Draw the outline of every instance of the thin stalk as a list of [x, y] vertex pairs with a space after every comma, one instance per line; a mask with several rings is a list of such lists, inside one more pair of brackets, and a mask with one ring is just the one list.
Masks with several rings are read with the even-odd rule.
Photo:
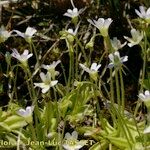
[[90, 47], [90, 51], [88, 61], [89, 59], [88, 65], [92, 64], [91, 63], [91, 60], [92, 56], [91, 58], [92, 53], [94, 50], [93, 46], [91, 49]]
[[[94, 106], [96, 110], [97, 108], [97, 112], [95, 109], [95, 115], [94, 114], [95, 119], [94, 117], [93, 127], [96, 127], [97, 123], [97, 117], [98, 117], [102, 125], [102, 126], [107, 133], [109, 132], [106, 130], [106, 128], [105, 123], [101, 112], [100, 109], [99, 101], [98, 100], [97, 95], [97, 91], [99, 91], [99, 89], [97, 85], [97, 81], [96, 80], [94, 85], [94, 83], [92, 80], [93, 83], [92, 90], [94, 94], [94, 98], [96, 101], [95, 102], [97, 103], [94, 103]], [[95, 84], [97, 86], [94, 86]]]
[[71, 46], [70, 45], [69, 50], [70, 61], [69, 66], [69, 71], [68, 84], [67, 83], [68, 90], [71, 84], [71, 80], [74, 79], [74, 56], [73, 47]]
[[77, 43], [81, 49], [81, 50], [83, 54], [83, 56], [87, 64], [88, 64], [88, 59], [85, 52], [84, 48], [81, 43], [77, 37], [74, 38], [76, 39]]
[[[20, 134], [18, 134], [17, 141], [16, 145], [17, 143], [17, 150], [20, 150]], [[20, 131], [22, 130], [21, 128]]]
[[[116, 117], [114, 113], [113, 114], [109, 108], [109, 106], [108, 107], [107, 105], [110, 105], [108, 104], [108, 100], [107, 99], [103, 94], [100, 83], [99, 84], [99, 89], [98, 89], [102, 98], [103, 99], [105, 104], [106, 104], [106, 109], [108, 109], [109, 113], [110, 112], [113, 122], [113, 126], [115, 127], [116, 123], [115, 124], [116, 120]], [[111, 96], [110, 96], [108, 91], [105, 85], [103, 83], [103, 86], [105, 90], [105, 93], [106, 91], [108, 98], [109, 96], [110, 102], [111, 100]], [[115, 105], [113, 104], [115, 103], [111, 102], [112, 105]], [[99, 80], [99, 82], [100, 82], [100, 81]]]
[[150, 125], [150, 108], [147, 108], [147, 125]]
[[137, 121], [135, 118], [134, 114], [132, 117], [137, 131], [140, 139], [143, 147], [144, 147], [144, 143], [142, 138], [142, 134], [139, 129]]
[[[61, 137], [60, 141], [63, 142], [63, 138], [65, 133], [66, 119], [67, 118], [64, 118], [64, 122], [62, 132], [60, 139]], [[62, 144], [59, 145], [60, 150], [64, 149], [62, 148]]]
[[[93, 106], [95, 110], [94, 112], [93, 119], [94, 121], [93, 121], [93, 127], [96, 127], [97, 124], [97, 114], [96, 113], [97, 113], [97, 111], [100, 112], [100, 107], [99, 108], [98, 99], [97, 99], [97, 93], [96, 92], [97, 92], [97, 88], [96, 89], [92, 86], [92, 91], [94, 93], [94, 100], [93, 100], [93, 105], [95, 105]], [[94, 82], [93, 82], [93, 85], [94, 85]], [[99, 109], [96, 111], [96, 109]], [[97, 84], [96, 85], [97, 85]], [[96, 86], [97, 87], [97, 86]], [[95, 91], [96, 91], [96, 92]]]
[[78, 46], [76, 46], [76, 51], [75, 49], [76, 56], [75, 61], [76, 59], [75, 66], [75, 78], [78, 79], [78, 63], [79, 65], [78, 60]]
[[112, 50], [111, 42], [110, 41], [110, 37], [108, 36], [106, 37], [104, 37], [104, 42], [105, 52], [106, 54], [114, 52]]
[[16, 70], [16, 75], [13, 81], [14, 82], [13, 91], [15, 95], [17, 101], [18, 101], [17, 88], [16, 90], [17, 84], [16, 86], [17, 80], [18, 66]]
[[124, 119], [120, 113], [121, 112], [118, 112], [116, 108], [112, 105], [112, 109], [115, 114], [117, 115], [118, 119], [118, 124], [120, 129], [123, 130], [123, 131], [128, 142], [130, 146], [131, 150], [132, 150], [132, 146], [131, 142], [134, 143], [134, 140], [130, 131], [125, 121], [124, 120]]
[[28, 74], [25, 70], [25, 76], [26, 80], [29, 93], [31, 99], [32, 101], [33, 97], [31, 90], [30, 85], [28, 78]]
[[[113, 77], [113, 73], [111, 68], [110, 71], [110, 93], [111, 91], [110, 96], [111, 105], [114, 107], [114, 88]], [[113, 120], [113, 124], [115, 127], [116, 117], [115, 113], [111, 113], [111, 115]], [[109, 108], [108, 107], [108, 109], [109, 109]]]
[[109, 146], [109, 150], [114, 150], [112, 148], [112, 144], [110, 142]]
[[73, 0], [70, 0], [70, 1], [72, 5], [74, 9], [75, 7]]
[[121, 88], [121, 100], [122, 112], [124, 115], [125, 105], [125, 96], [124, 85], [122, 73], [121, 69], [119, 69], [120, 80]]
[[135, 118], [138, 113], [138, 111], [141, 105], [141, 103], [138, 99], [134, 112], [134, 116]]
[[36, 142], [37, 141], [36, 138], [36, 133], [34, 127], [32, 123], [29, 124], [30, 131], [31, 130], [33, 142], [34, 140]]
[[146, 52], [144, 52], [143, 63], [142, 72], [142, 76], [141, 87], [140, 91], [143, 91], [143, 86], [145, 77], [146, 67]]
[[114, 107], [114, 87], [112, 73], [112, 69], [110, 69], [110, 93], [111, 91], [110, 98], [111, 102]]
[[118, 70], [116, 68], [115, 72], [116, 70], [115, 75], [115, 80], [116, 86], [117, 100], [118, 108], [119, 112], [121, 112], [121, 108], [120, 95], [120, 90], [119, 83], [118, 74]]
[[[61, 62], [62, 73], [63, 73], [65, 85], [67, 85], [67, 79], [64, 67], [62, 63]], [[57, 85], [56, 84], [56, 86], [57, 86]]]
[[53, 86], [54, 93], [55, 103], [56, 111], [57, 117], [56, 115], [57, 120], [57, 124], [58, 124], [59, 120], [60, 117], [58, 104], [57, 99], [56, 90]]
[[36, 92], [35, 94], [34, 86], [32, 78], [32, 75], [29, 69], [29, 65], [26, 70], [27, 72], [28, 77], [30, 81], [30, 83], [31, 87], [30, 85], [33, 96], [32, 99], [33, 101], [33, 105], [37, 99]]
[[28, 80], [30, 80], [30, 84], [28, 85], [29, 87], [29, 92], [33, 93], [32, 94], [32, 104], [35, 108], [34, 107], [35, 119], [35, 125], [37, 136], [39, 137], [40, 134], [37, 133], [39, 133], [38, 130], [39, 132], [38, 125], [38, 120], [40, 120], [40, 116], [39, 111], [37, 100], [37, 96], [35, 92], [34, 85], [33, 84], [32, 75], [29, 69], [29, 68], [28, 66], [26, 70], [27, 72]]
[[140, 91], [143, 91], [143, 86], [145, 77], [146, 69], [146, 61], [147, 53], [146, 55], [147, 47], [147, 37], [145, 31], [144, 34], [145, 35], [144, 38], [144, 48], [142, 49], [143, 51], [144, 56], [143, 57], [143, 61], [142, 74], [142, 80], [141, 78], [142, 82], [141, 80], [141, 86]]
[[39, 63], [40, 65], [39, 60], [38, 54], [33, 42], [31, 42], [30, 44], [29, 42], [30, 50], [34, 52], [36, 58], [37, 64], [38, 68], [39, 67]]

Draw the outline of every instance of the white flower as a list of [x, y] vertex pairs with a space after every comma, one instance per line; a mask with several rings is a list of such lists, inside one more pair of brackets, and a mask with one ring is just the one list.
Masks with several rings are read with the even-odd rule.
[[13, 53], [11, 55], [15, 58], [19, 60], [26, 68], [27, 64], [27, 60], [31, 57], [32, 57], [33, 54], [31, 53], [30, 55], [28, 50], [24, 50], [24, 52], [20, 55], [16, 49], [13, 49]]
[[73, 32], [73, 29], [69, 28], [66, 32], [74, 36], [77, 34], [77, 27]]
[[126, 42], [122, 44], [121, 44], [120, 40], [117, 39], [117, 37], [115, 37], [111, 40], [111, 44], [114, 50], [116, 51], [120, 49], [125, 46], [127, 42]]
[[61, 32], [61, 36], [62, 34], [61, 39], [65, 39], [68, 41], [66, 42], [72, 43], [74, 40], [78, 30], [79, 26], [79, 24], [78, 24], [75, 30], [74, 30], [70, 28], [67, 30]]
[[84, 145], [84, 143], [77, 140], [78, 136], [78, 133], [75, 131], [73, 131], [72, 134], [68, 133], [65, 134], [65, 138], [66, 140], [64, 142], [63, 146], [65, 149], [66, 150], [77, 150], [81, 149]]
[[118, 51], [115, 52], [108, 55], [110, 56], [108, 56], [111, 62], [109, 63], [108, 68], [111, 68], [120, 66], [122, 63], [127, 61], [128, 60], [128, 56], [120, 57], [120, 55]]
[[146, 127], [148, 128], [145, 128], [143, 133], [146, 134], [150, 133], [150, 126]]
[[10, 2], [6, 0], [4, 1], [0, 1], [0, 8], [2, 5], [6, 5], [10, 3]]
[[131, 34], [132, 38], [130, 38], [125, 36], [123, 37], [131, 43], [128, 43], [128, 46], [131, 47], [140, 43], [143, 38], [143, 33], [133, 28], [132, 30], [131, 28]]
[[43, 83], [34, 83], [35, 86], [38, 87], [42, 88], [42, 93], [46, 93], [50, 88], [51, 87], [55, 86], [58, 82], [58, 80], [51, 81], [51, 75], [48, 71], [46, 75], [42, 72], [41, 71], [40, 75], [42, 82]]
[[4, 27], [5, 26], [1, 26], [0, 31], [0, 43], [4, 42], [10, 37], [12, 32], [8, 32]]
[[112, 23], [112, 19], [110, 18], [106, 19], [102, 18], [99, 18], [97, 21], [95, 20], [88, 19], [88, 23], [89, 22], [93, 25], [99, 29], [102, 36], [107, 37], [108, 35], [108, 29], [111, 23]]
[[27, 42], [31, 42], [31, 40], [33, 36], [37, 31], [37, 30], [31, 27], [27, 27], [27, 28], [25, 32], [26, 33], [23, 33], [17, 30], [12, 30], [18, 34], [16, 35], [23, 37]]
[[25, 36], [30, 37], [32, 37], [37, 31], [37, 30], [31, 27], [27, 27], [26, 31], [25, 32]]
[[144, 94], [142, 93], [139, 94], [139, 98], [144, 102], [147, 107], [150, 107], [150, 91], [146, 90]]
[[98, 70], [101, 66], [101, 64], [97, 65], [97, 63], [92, 63], [91, 67], [89, 68], [88, 68], [84, 65], [80, 63], [79, 65], [83, 68], [82, 69], [89, 73], [89, 74], [92, 73], [98, 72]]
[[88, 72], [91, 78], [95, 80], [97, 80], [97, 76], [98, 70], [101, 66], [101, 64], [97, 65], [97, 63], [93, 63], [90, 68], [88, 68], [84, 65], [80, 63], [81, 64], [79, 64], [84, 71]]
[[141, 6], [139, 7], [140, 11], [139, 11], [135, 9], [136, 14], [141, 18], [143, 19], [148, 23], [150, 23], [150, 9], [149, 7], [146, 12], [146, 8], [144, 6]]
[[32, 116], [32, 115], [34, 108], [33, 106], [30, 106], [26, 107], [26, 109], [19, 109], [17, 112], [17, 114], [23, 117], [27, 117]]
[[42, 65], [43, 68], [48, 70], [55, 69], [55, 67], [62, 61], [59, 60], [57, 61], [52, 61], [54, 62], [50, 65]]
[[77, 8], [73, 8], [73, 10], [69, 9], [68, 9], [66, 13], [64, 13], [64, 16], [69, 16], [67, 17], [73, 18], [78, 17], [80, 13], [81, 14], [83, 11], [83, 9], [80, 9], [79, 12]]
[[44, 65], [43, 63], [42, 68], [43, 68], [47, 70], [48, 70], [48, 73], [49, 71], [51, 75], [54, 80], [55, 76], [59, 74], [59, 72], [57, 71], [55, 71], [56, 66], [62, 61], [59, 60], [57, 61], [53, 61], [53, 63], [49, 65]]

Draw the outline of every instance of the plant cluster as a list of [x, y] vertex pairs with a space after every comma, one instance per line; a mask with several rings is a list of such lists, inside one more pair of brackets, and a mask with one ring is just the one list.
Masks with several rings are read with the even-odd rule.
[[[44, 33], [34, 27], [28, 26], [24, 33], [17, 29], [8, 30], [6, 26], [1, 26], [0, 31], [0, 39], [1, 49], [5, 47], [4, 54], [4, 61], [6, 68], [5, 70], [2, 63], [0, 77], [4, 76], [8, 81], [0, 84], [0, 89], [2, 92], [7, 83], [7, 96], [10, 98], [8, 104], [0, 107], [0, 147], [4, 148], [28, 149], [33, 150], [37, 149], [42, 150], [50, 149], [63, 150], [77, 150], [81, 149], [98, 150], [146, 150], [150, 149], [150, 87], [149, 85], [150, 73], [149, 69], [150, 55], [149, 29], [150, 25], [150, 8], [146, 9], [143, 5], [134, 10], [138, 17], [132, 21], [137, 22], [137, 26], [133, 27], [131, 19], [131, 37], [124, 35], [122, 42], [116, 37], [111, 38], [109, 32], [114, 20], [111, 18], [88, 18], [86, 22], [88, 26], [87, 31], [82, 29], [86, 26], [82, 24], [82, 15], [87, 9], [77, 9], [71, 0], [72, 8], [67, 10], [63, 15], [68, 21], [65, 29], [61, 29], [57, 38], [46, 52], [42, 48], [44, 42], [53, 42], [52, 38], [45, 34], [51, 29], [51, 27]], [[125, 47], [133, 47], [137, 45], [141, 48], [141, 55], [143, 62], [138, 83], [138, 99], [135, 108], [129, 110], [127, 106], [128, 105], [125, 94], [125, 89], [124, 78], [128, 69], [126, 65], [128, 58], [127, 54], [122, 56], [121, 49]], [[96, 58], [92, 55], [95, 50], [96, 37], [101, 39], [101, 52]], [[1, 1], [0, 5], [8, 5], [9, 1]], [[61, 51], [60, 44], [63, 48], [63, 43], [66, 51]], [[33, 5], [36, 7], [38, 2], [34, 1]], [[11, 45], [9, 42], [14, 42], [8, 49], [7, 45]], [[141, 111], [142, 109], [146, 110], [145, 115]], [[57, 57], [52, 55], [58, 55], [57, 59], [49, 59]], [[17, 44], [17, 47], [11, 47]], [[20, 94], [21, 89], [23, 90]]]

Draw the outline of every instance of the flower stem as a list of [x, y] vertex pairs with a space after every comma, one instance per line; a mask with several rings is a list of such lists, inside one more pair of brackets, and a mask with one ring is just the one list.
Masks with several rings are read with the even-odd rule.
[[112, 53], [112, 48], [110, 40], [110, 37], [108, 36], [106, 37], [104, 37], [104, 42], [105, 52], [106, 54], [111, 53]]
[[73, 47], [71, 46], [70, 45], [69, 50], [70, 61], [69, 68], [69, 72], [68, 85], [67, 84], [68, 90], [71, 84], [71, 80], [74, 79], [74, 56]]
[[110, 70], [110, 91], [111, 95], [110, 93], [110, 99], [113, 106], [114, 104], [114, 87], [112, 73], [113, 75], [112, 70], [111, 68]]
[[116, 68], [115, 72], [115, 76], [116, 88], [117, 99], [118, 109], [120, 113], [121, 111], [121, 107], [120, 96], [120, 92], [119, 83], [118, 74], [118, 70]]
[[77, 43], [81, 49], [81, 50], [83, 54], [83, 56], [87, 64], [88, 64], [88, 59], [85, 52], [84, 48], [81, 43], [77, 37], [74, 38], [76, 39]]
[[38, 56], [37, 51], [33, 42], [32, 42], [30, 43], [29, 43], [31, 51], [35, 51], [34, 52], [36, 59], [37, 63], [37, 67], [39, 67], [39, 63], [40, 65]]
[[125, 104], [125, 96], [124, 85], [122, 73], [121, 69], [119, 69], [120, 80], [121, 88], [121, 102], [122, 110], [122, 114], [124, 114]]
[[143, 89], [143, 86], [145, 77], [146, 69], [146, 64], [147, 60], [146, 62], [147, 52], [146, 54], [147, 48], [147, 37], [145, 31], [144, 34], [145, 35], [144, 38], [144, 48], [142, 48], [143, 52], [143, 62], [142, 73], [141, 86], [140, 90], [142, 93]]

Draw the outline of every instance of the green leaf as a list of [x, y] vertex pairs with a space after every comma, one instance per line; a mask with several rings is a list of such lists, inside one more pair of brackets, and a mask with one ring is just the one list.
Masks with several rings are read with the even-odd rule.
[[98, 142], [91, 147], [90, 148], [89, 150], [106, 150], [108, 148], [109, 144], [105, 141], [104, 141], [101, 143]]
[[10, 127], [6, 124], [6, 123], [0, 122], [0, 132], [2, 130], [11, 131]]
[[26, 120], [25, 122], [24, 118], [21, 117], [16, 115], [14, 115], [9, 117], [3, 122], [8, 125], [11, 130], [18, 128], [20, 128], [27, 125]]
[[13, 116], [8, 117], [4, 122], [9, 125], [13, 124], [19, 121], [19, 122], [24, 120], [24, 118], [16, 115], [11, 115]]
[[130, 146], [126, 139], [119, 137], [113, 137], [107, 136], [107, 139], [113, 144], [117, 147], [121, 149], [124, 149]]
[[150, 79], [144, 79], [144, 80], [143, 84], [144, 82], [143, 86], [147, 89], [150, 89]]
[[9, 126], [9, 127], [11, 130], [19, 128], [21, 128], [27, 125], [28, 124], [24, 121], [19, 121], [15, 123]]

